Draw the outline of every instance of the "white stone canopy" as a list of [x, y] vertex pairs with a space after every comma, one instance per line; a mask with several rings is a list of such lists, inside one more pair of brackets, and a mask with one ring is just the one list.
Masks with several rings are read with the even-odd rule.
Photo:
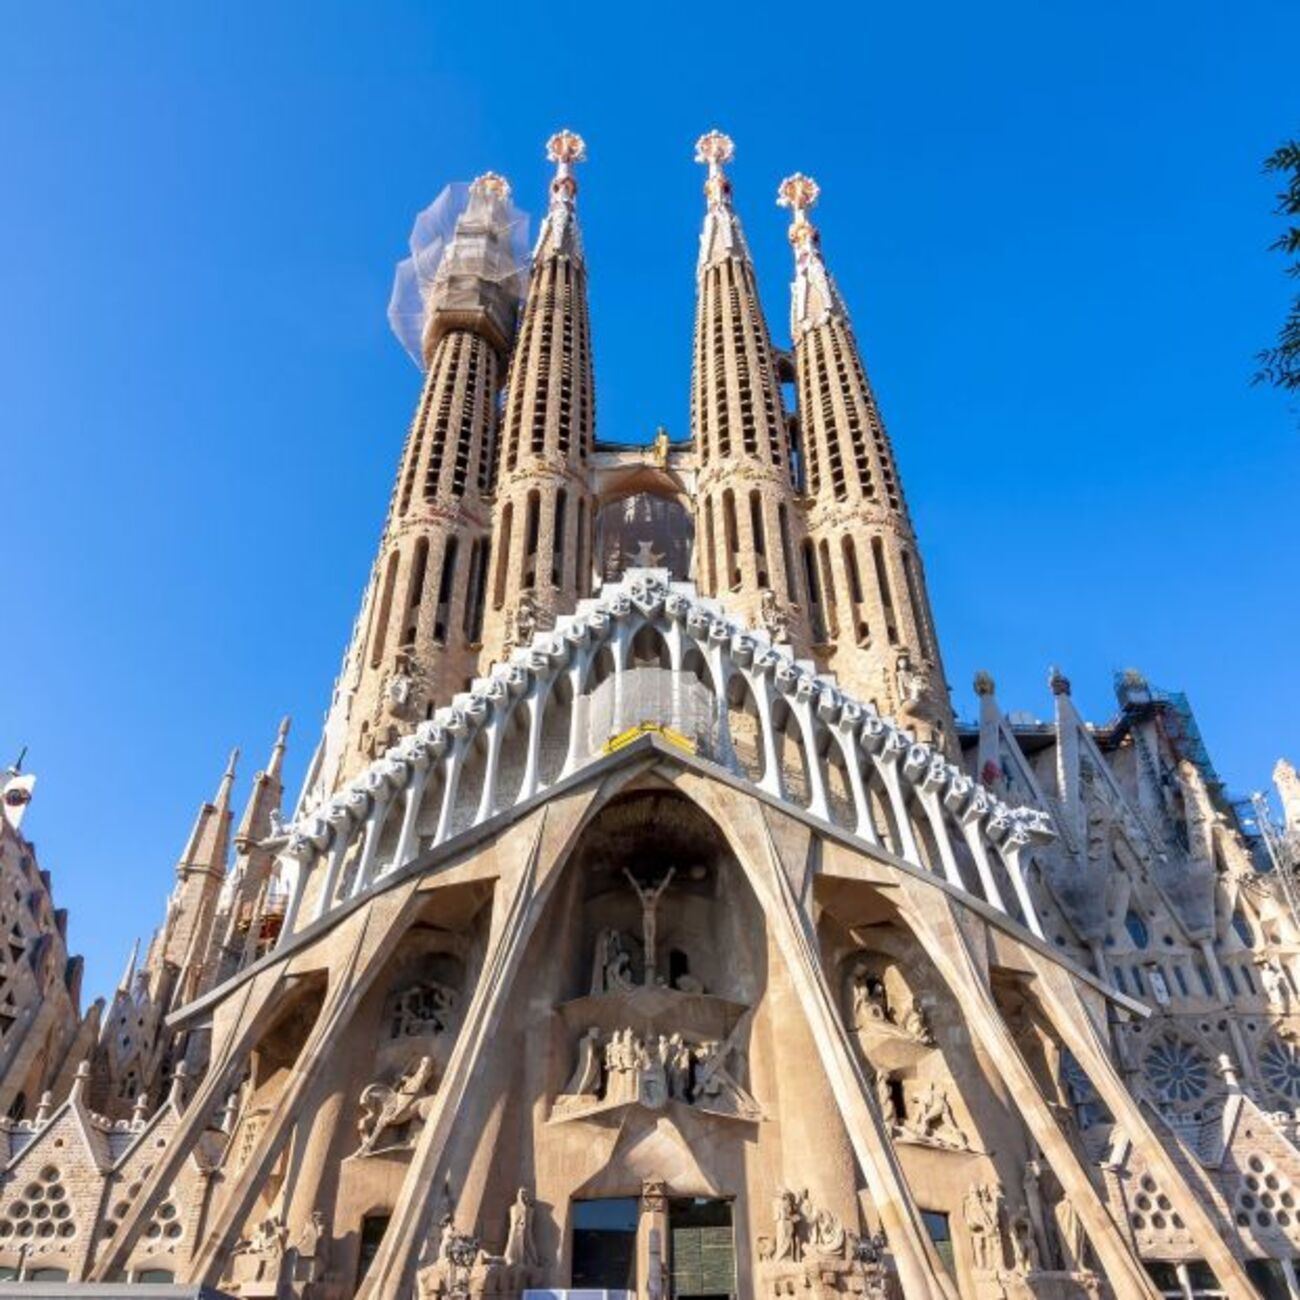
[[1024, 849], [1054, 837], [1045, 811], [1004, 804], [938, 752], [792, 658], [788, 650], [728, 618], [717, 602], [697, 598], [692, 583], [671, 583], [663, 570], [635, 570], [522, 647], [371, 764], [340, 792], [287, 827], [277, 865], [286, 911], [280, 942], [415, 860], [578, 771], [639, 730], [659, 730], [768, 794], [916, 867], [938, 873], [954, 888], [982, 900], [1043, 935], [1025, 880]]

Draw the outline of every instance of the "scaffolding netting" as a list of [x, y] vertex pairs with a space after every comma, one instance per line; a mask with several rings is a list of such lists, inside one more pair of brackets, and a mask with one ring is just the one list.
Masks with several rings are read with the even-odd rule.
[[452, 274], [463, 273], [500, 286], [519, 300], [524, 295], [529, 265], [529, 217], [507, 198], [486, 190], [477, 183], [454, 182], [445, 187], [430, 205], [417, 215], [409, 240], [410, 255], [397, 264], [388, 310], [389, 325], [405, 350], [422, 370], [425, 366], [423, 340], [430, 307], [438, 289]]

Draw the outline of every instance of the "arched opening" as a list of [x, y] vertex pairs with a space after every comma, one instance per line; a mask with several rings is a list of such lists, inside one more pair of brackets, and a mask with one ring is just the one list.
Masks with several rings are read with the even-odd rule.
[[773, 701], [771, 713], [774, 747], [786, 797], [791, 801], [807, 808], [811, 802], [812, 784], [809, 768], [809, 759], [798, 720], [785, 700], [779, 697]]
[[521, 698], [500, 723], [504, 731], [500, 744], [494, 802], [495, 810], [500, 811], [510, 808], [519, 796], [527, 761], [529, 733], [529, 708]]
[[741, 673], [735, 672], [729, 679], [726, 692], [728, 724], [733, 758], [738, 772], [757, 785], [765, 776], [765, 756], [761, 733], [761, 725], [755, 700], [747, 681]]
[[507, 502], [503, 510], [499, 533], [500, 539], [500, 547], [497, 559], [497, 569], [493, 592], [493, 610], [500, 610], [504, 603], [507, 587], [510, 558], [513, 515], [513, 502]]
[[597, 543], [598, 567], [602, 581], [616, 582], [628, 568], [666, 568], [673, 582], [691, 579], [694, 547], [694, 519], [690, 510], [677, 499], [642, 490], [604, 504], [597, 514]]
[[541, 730], [538, 759], [538, 778], [540, 786], [547, 787], [559, 778], [568, 755], [574, 699], [568, 674], [556, 678], [547, 691], [542, 709]]

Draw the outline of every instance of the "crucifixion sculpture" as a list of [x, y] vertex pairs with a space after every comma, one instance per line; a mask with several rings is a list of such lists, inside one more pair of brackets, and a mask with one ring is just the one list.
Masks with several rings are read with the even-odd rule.
[[675, 868], [670, 868], [657, 885], [644, 888], [628, 868], [624, 868], [624, 872], [636, 892], [642, 906], [642, 918], [644, 961], [644, 985], [649, 987], [654, 985], [656, 973], [655, 953], [656, 949], [657, 909], [659, 899], [675, 875]]

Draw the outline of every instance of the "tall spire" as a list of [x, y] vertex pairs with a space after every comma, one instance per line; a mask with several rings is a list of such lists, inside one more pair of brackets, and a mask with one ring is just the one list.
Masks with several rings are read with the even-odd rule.
[[704, 189], [706, 203], [698, 265], [691, 409], [692, 432], [700, 468], [696, 497], [698, 585], [708, 595], [724, 599], [730, 609], [753, 624], [764, 623], [775, 636], [789, 636], [799, 653], [806, 653], [808, 639], [797, 559], [801, 533], [791, 469], [787, 421], [777, 374], [777, 360], [760, 303], [754, 269], [732, 202], [732, 186], [722, 167], [735, 155], [731, 139], [715, 129], [698, 138], [694, 159], [708, 168]]
[[749, 260], [749, 252], [739, 220], [732, 207], [732, 186], [722, 167], [734, 159], [735, 147], [730, 137], [715, 129], [701, 136], [695, 145], [695, 161], [707, 166], [707, 176], [704, 185], [706, 201], [706, 215], [701, 235], [697, 273], [702, 274], [705, 268], [721, 258], [732, 256]]
[[797, 172], [780, 183], [776, 202], [793, 213], [789, 236], [794, 258], [791, 317], [807, 493], [811, 499], [808, 514], [807, 580], [817, 657], [844, 685], [885, 712], [895, 714], [926, 738], [948, 740], [952, 733], [952, 715], [917, 544], [905, 504], [891, 446], [864, 370], [845, 306], [823, 259], [819, 233], [808, 216], [821, 191], [812, 178]]
[[833, 311], [847, 321], [847, 312], [837, 289], [825, 266], [820, 249], [820, 234], [807, 215], [820, 196], [820, 188], [815, 180], [799, 172], [783, 180], [778, 190], [777, 205], [791, 209], [793, 218], [788, 237], [795, 255], [795, 280], [792, 290], [791, 319], [791, 335], [794, 339], [814, 324], [822, 323]]
[[499, 486], [492, 519], [495, 550], [482, 667], [529, 640], [533, 633], [553, 626], [556, 615], [569, 612], [590, 589], [592, 508], [587, 466], [594, 439], [595, 396], [585, 261], [576, 210], [577, 182], [574, 167], [587, 158], [584, 140], [572, 130], [562, 129], [547, 139], [545, 156], [554, 166], [547, 214], [541, 226], [507, 384]]
[[[514, 331], [522, 273], [514, 241], [523, 217], [510, 205], [511, 186], [496, 172], [484, 172], [466, 187], [450, 187], [416, 225], [461, 205], [444, 246], [427, 239], [413, 258], [420, 281], [424, 318], [421, 342], [427, 377], [401, 456], [384, 531], [327, 724], [314, 792], [317, 798], [328, 794], [464, 687], [476, 669], [487, 583], [490, 497], [495, 469], [498, 399]], [[425, 266], [441, 247], [436, 266]]]
[[583, 257], [581, 238], [576, 216], [576, 199], [578, 188], [574, 165], [586, 161], [585, 143], [581, 136], [566, 128], [555, 133], [547, 140], [546, 158], [555, 164], [555, 173], [550, 185], [548, 212], [541, 225], [533, 259], [559, 254], [578, 259]]

